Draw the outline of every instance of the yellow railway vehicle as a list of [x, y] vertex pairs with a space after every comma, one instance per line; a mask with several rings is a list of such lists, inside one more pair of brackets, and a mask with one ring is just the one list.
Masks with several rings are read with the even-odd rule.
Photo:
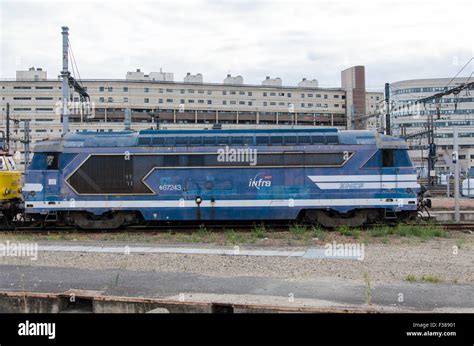
[[21, 173], [16, 167], [13, 157], [10, 153], [0, 148], [0, 219], [0, 223], [9, 224], [18, 211], [22, 196]]

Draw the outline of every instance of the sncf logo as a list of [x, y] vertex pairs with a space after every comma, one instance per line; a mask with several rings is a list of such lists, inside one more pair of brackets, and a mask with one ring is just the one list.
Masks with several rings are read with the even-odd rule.
[[249, 182], [249, 187], [254, 187], [258, 189], [265, 187], [271, 187], [272, 183], [272, 175], [258, 174], [255, 177], [250, 179]]

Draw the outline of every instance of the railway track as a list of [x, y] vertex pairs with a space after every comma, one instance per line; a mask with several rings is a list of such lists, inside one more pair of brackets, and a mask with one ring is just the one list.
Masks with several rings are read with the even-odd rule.
[[473, 233], [474, 231], [474, 223], [458, 223], [460, 224], [452, 223], [446, 223], [442, 224], [439, 224], [447, 230], [450, 231], [461, 231], [467, 233]]
[[[202, 231], [221, 232], [228, 230], [233, 230], [239, 232], [250, 232], [259, 227], [263, 227], [269, 231], [282, 232], [290, 230], [292, 226], [299, 225], [292, 223], [266, 223], [250, 224], [246, 223], [234, 224], [178, 224], [156, 225], [134, 226], [129, 226], [114, 230], [86, 230], [74, 227], [62, 227], [54, 226], [38, 227], [20, 226], [13, 229], [0, 229], [0, 231], [29, 232], [41, 233], [48, 232], [77, 232], [85, 234], [103, 233], [146, 232], [155, 232], [190, 233]], [[428, 225], [435, 225], [443, 227], [447, 231], [459, 231], [467, 233], [474, 233], [474, 222], [468, 223], [433, 223]], [[368, 225], [357, 229], [364, 231], [380, 227], [385, 225]], [[420, 222], [416, 224], [422, 227], [428, 226], [427, 223]], [[301, 224], [302, 227], [312, 227], [308, 224]], [[328, 231], [337, 231], [334, 229], [324, 229]]]

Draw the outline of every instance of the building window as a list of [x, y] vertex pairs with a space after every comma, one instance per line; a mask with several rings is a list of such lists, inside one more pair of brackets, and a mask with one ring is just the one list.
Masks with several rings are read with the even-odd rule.
[[113, 91], [113, 87], [108, 87], [108, 92], [112, 92]]
[[158, 91], [159, 93], [163, 93], [163, 88], [159, 88]]
[[188, 89], [188, 93], [194, 93], [194, 89]]
[[99, 100], [99, 102], [105, 102], [105, 98], [104, 97], [100, 97]]
[[166, 102], [169, 103], [173, 103], [173, 99], [167, 99]]
[[147, 93], [149, 93], [149, 89], [147, 86], [145, 89], [144, 87], [144, 92]]
[[245, 95], [245, 92], [243, 91], [239, 91], [239, 95]]
[[123, 87], [123, 92], [128, 92], [128, 87]]
[[225, 91], [222, 91], [222, 95], [227, 95], [227, 91], [223, 90]]
[[338, 108], [339, 106], [339, 104], [334, 104], [334, 107]]
[[100, 88], [99, 86], [99, 91], [102, 92], [104, 92], [104, 88], [102, 85]]
[[199, 95], [200, 94], [203, 94], [204, 92], [204, 90], [198, 90]]
[[232, 95], [236, 95], [236, 91], [230, 91], [231, 96]]
[[166, 92], [171, 93], [173, 92], [173, 89], [166, 89]]
[[239, 105], [245, 105], [245, 101], [239, 101]]
[[279, 96], [285, 96], [285, 93], [279, 93]]
[[158, 101], [158, 103], [162, 104], [163, 103], [163, 99], [161, 97]]
[[334, 98], [337, 98], [335, 99], [339, 98], [339, 95], [334, 95]]
[[248, 101], [248, 106], [252, 106], [253, 105], [252, 101]]
[[124, 103], [128, 103], [128, 97], [124, 97], [123, 100]]
[[223, 100], [222, 103], [223, 105], [227, 105], [227, 101], [225, 100]]
[[149, 103], [149, 98], [144, 98], [144, 103]]
[[193, 99], [189, 99], [188, 102], [189, 103], [194, 103], [194, 100]]
[[270, 95], [271, 96], [276, 96], [276, 93], [275, 92], [271, 92]]
[[324, 94], [324, 99], [327, 99], [328, 97], [328, 95], [326, 94]]
[[198, 103], [203, 104], [204, 104], [204, 100], [198, 100]]
[[231, 105], [235, 105], [236, 103], [236, 101], [235, 100], [231, 100], [230, 103]]
[[252, 92], [249, 91], [248, 94], [248, 96], [252, 96]]
[[185, 99], [181, 99], [180, 102], [180, 104], [184, 104], [185, 103]]
[[267, 102], [263, 102], [263, 106], [267, 106]]
[[113, 101], [113, 97], [108, 97], [108, 103], [112, 103]]
[[301, 95], [301, 98], [305, 98], [305, 94], [303, 92]]
[[185, 94], [185, 89], [180, 89], [180, 93], [183, 94]]
[[266, 97], [267, 96], [267, 92], [263, 92], [263, 96]]
[[276, 104], [276, 102], [270, 102], [270, 106], [275, 106]]
[[207, 104], [210, 104], [208, 105], [212, 104], [212, 100], [207, 100]]
[[207, 95], [211, 95], [212, 93], [211, 89], [210, 91], [209, 89], [207, 92]]

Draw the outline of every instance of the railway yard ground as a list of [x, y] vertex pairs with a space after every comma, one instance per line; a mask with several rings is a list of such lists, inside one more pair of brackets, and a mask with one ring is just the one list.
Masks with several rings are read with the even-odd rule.
[[[66, 231], [56, 230], [36, 232], [20, 231], [0, 233], [0, 244], [7, 245], [24, 243], [38, 244], [37, 258], [25, 256], [0, 256], [0, 292], [63, 293], [72, 290], [85, 290], [100, 297], [122, 297], [119, 299], [163, 299], [188, 303], [253, 304], [277, 307], [291, 311], [303, 308], [326, 309], [338, 311], [422, 312], [474, 312], [474, 228], [427, 224], [389, 226], [361, 229], [340, 228], [330, 231], [308, 226], [294, 225], [285, 229], [259, 225], [246, 229], [210, 229], [203, 227], [192, 230], [128, 230], [109, 232]], [[328, 249], [336, 250], [341, 245], [349, 248], [353, 253], [327, 253]]]

